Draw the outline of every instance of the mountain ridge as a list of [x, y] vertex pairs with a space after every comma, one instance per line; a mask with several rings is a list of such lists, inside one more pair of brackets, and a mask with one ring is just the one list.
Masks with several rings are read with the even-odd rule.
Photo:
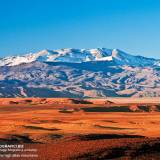
[[[87, 98], [94, 97], [92, 98], [107, 97], [156, 97], [160, 96], [160, 61], [153, 58], [148, 58], [141, 56], [134, 56], [126, 53], [120, 50], [115, 49], [111, 50], [102, 48], [104, 49], [92, 49], [88, 51], [86, 50], [68, 49], [57, 51], [59, 52], [44, 50], [34, 54], [29, 54], [17, 58], [17, 56], [10, 58], [5, 58], [0, 60], [0, 97], [58, 97], [81, 98]], [[89, 56], [90, 60], [85, 58]], [[51, 62], [47, 60], [51, 58]], [[73, 56], [78, 54], [78, 57]], [[53, 57], [58, 59], [52, 59]], [[28, 61], [26, 62], [26, 57]]]
[[97, 48], [95, 49], [77, 49], [69, 48], [67, 49], [50, 50], [46, 49], [39, 52], [27, 54], [20, 56], [13, 56], [7, 57], [0, 59], [0, 66], [6, 66], [4, 65], [11, 66], [18, 65], [24, 63], [30, 63], [34, 61], [49, 62], [58, 62], [75, 63], [79, 63], [91, 61], [114, 61], [119, 65], [125, 65], [142, 66], [153, 65], [160, 66], [160, 60], [152, 58], [148, 58], [141, 56], [137, 56], [131, 55], [125, 52], [118, 49]]

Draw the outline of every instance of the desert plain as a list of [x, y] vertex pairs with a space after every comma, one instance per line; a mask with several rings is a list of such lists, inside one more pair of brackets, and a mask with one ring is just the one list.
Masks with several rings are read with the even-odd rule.
[[[119, 98], [85, 99], [63, 98], [0, 98], [0, 144], [24, 144], [26, 148], [36, 148], [38, 157], [18, 158], [11, 157], [8, 159], [22, 159], [55, 160], [90, 160], [105, 159], [128, 160], [133, 159], [137, 160], [150, 159], [160, 159], [160, 98]], [[6, 157], [2, 157], [1, 159], [6, 159]]]

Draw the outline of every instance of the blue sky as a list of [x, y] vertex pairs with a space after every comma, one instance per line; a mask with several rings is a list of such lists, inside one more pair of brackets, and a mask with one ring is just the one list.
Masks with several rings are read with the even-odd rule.
[[150, 57], [160, 58], [160, 0], [84, 0], [0, 0], [0, 57], [17, 54], [22, 54], [28, 52], [35, 52], [42, 49], [73, 48], [95, 48], [99, 47], [114, 48], [118, 48], [133, 54], [139, 54]]

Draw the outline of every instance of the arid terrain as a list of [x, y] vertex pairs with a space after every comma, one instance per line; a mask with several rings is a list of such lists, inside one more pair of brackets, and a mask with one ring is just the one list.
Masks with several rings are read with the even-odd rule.
[[83, 99], [61, 98], [0, 98], [0, 144], [14, 144], [18, 143], [25, 144], [25, 147], [30, 148], [37, 148], [38, 158], [34, 158], [32, 159], [49, 160], [84, 159], [86, 160], [107, 159], [125, 160], [134, 159], [159, 159], [160, 155], [160, 126], [159, 128], [160, 120], [160, 98], [118, 98], [96, 99]]
[[49, 50], [45, 50], [32, 54], [28, 54], [20, 56], [7, 57], [0, 59], [0, 97], [4, 98], [21, 97], [34, 97], [51, 98], [55, 97], [62, 98], [66, 97], [71, 98], [96, 98], [119, 97], [160, 97], [160, 60], [141, 56], [135, 56], [122, 51], [118, 49], [113, 49], [101, 48], [80, 50], [82, 49], [71, 49]]

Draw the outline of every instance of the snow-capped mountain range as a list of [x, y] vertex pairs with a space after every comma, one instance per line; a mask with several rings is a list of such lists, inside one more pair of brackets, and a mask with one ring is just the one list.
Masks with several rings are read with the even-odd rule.
[[140, 56], [134, 56], [117, 49], [116, 49], [96, 48], [98, 49], [69, 49], [49, 50], [43, 50], [39, 52], [35, 53], [32, 53], [21, 56], [16, 56], [6, 57], [2, 59], [0, 59], [0, 66], [13, 66], [18, 65], [24, 63], [30, 63], [35, 61], [44, 62], [61, 62], [74, 63], [78, 63], [94, 61], [111, 61], [115, 62], [119, 65], [123, 65], [140, 66], [147, 66], [160, 65], [160, 60], [158, 60], [151, 58], [147, 58]]
[[148, 58], [141, 56], [135, 56], [124, 52], [118, 49], [96, 48], [98, 49], [70, 49], [48, 50], [43, 50], [36, 53], [32, 53], [21, 56], [14, 56], [2, 58], [0, 60], [0, 97], [68, 97], [77, 98], [100, 97], [106, 97], [110, 96], [117, 97], [127, 97], [136, 96], [134, 97], [160, 96], [160, 60], [152, 58]]

